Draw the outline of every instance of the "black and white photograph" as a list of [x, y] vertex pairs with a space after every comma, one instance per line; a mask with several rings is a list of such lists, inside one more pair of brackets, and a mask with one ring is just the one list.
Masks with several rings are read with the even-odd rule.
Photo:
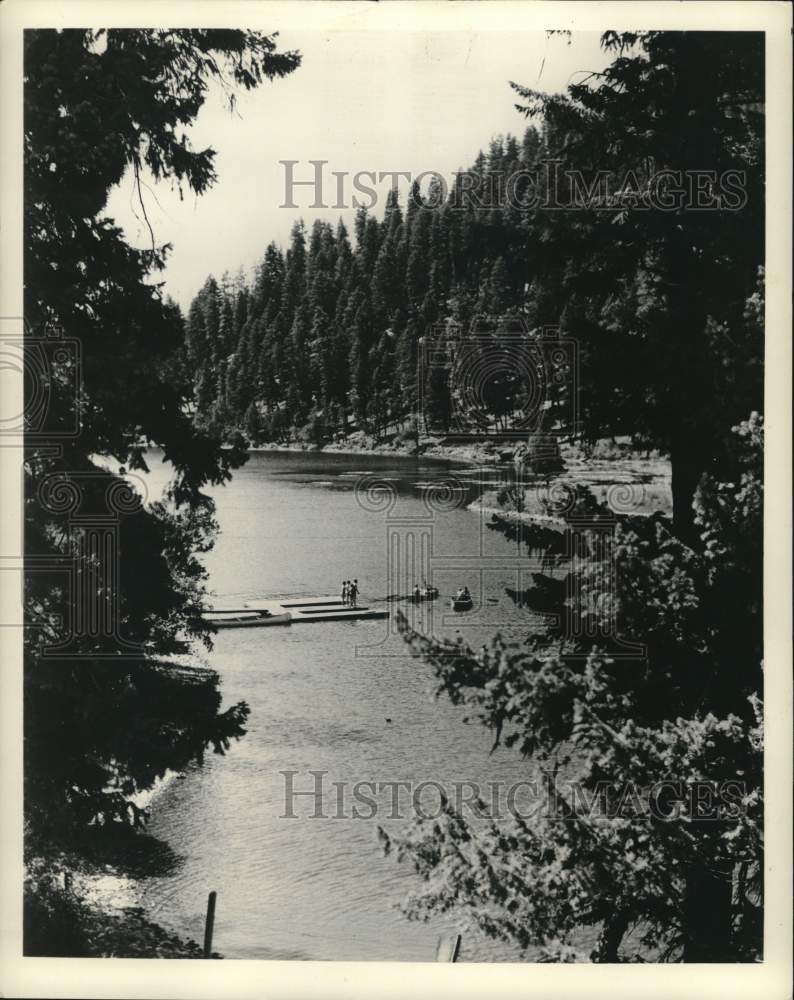
[[[369, 995], [443, 995], [439, 964], [491, 970], [456, 973], [456, 996], [597, 996], [598, 965], [653, 979], [665, 966], [696, 965], [663, 995], [783, 998], [790, 989], [791, 871], [791, 575], [790, 472], [791, 7], [781, 3], [728, 3], [638, 4], [396, 3], [21, 4], [0, 10], [6, 88], [0, 353], [0, 452], [4, 466], [2, 595], [4, 760], [3, 896], [19, 925], [6, 940], [23, 965], [4, 995], [82, 996], [80, 974], [36, 994], [23, 969], [103, 968], [109, 996], [133, 995], [107, 962], [42, 967], [40, 959], [197, 959], [214, 965], [154, 964], [152, 996], [218, 995], [265, 995], [272, 962], [285, 985], [321, 961], [304, 995], [325, 996], [339, 963], [369, 963]], [[543, 990], [570, 963], [592, 968], [560, 994]], [[241, 959], [261, 992], [235, 991]]]

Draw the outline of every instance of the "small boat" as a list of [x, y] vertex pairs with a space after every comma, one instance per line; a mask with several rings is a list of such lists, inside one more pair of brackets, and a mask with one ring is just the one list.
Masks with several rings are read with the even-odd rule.
[[453, 611], [463, 612], [472, 610], [473, 606], [473, 600], [470, 594], [465, 596], [457, 597], [451, 599], [451, 607]]
[[291, 613], [275, 614], [267, 610], [257, 611], [212, 611], [204, 612], [202, 616], [205, 621], [219, 629], [225, 628], [262, 627], [289, 624], [292, 618]]

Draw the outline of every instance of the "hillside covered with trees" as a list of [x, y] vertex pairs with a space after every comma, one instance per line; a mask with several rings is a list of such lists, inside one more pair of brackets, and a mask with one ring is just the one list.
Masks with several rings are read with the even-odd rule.
[[[475, 315], [522, 315], [531, 323], [553, 322], [554, 310], [525, 309], [529, 230], [516, 202], [526, 194], [526, 179], [507, 203], [503, 189], [506, 178], [536, 165], [548, 151], [539, 130], [529, 127], [521, 143], [514, 137], [496, 138], [446, 193], [435, 177], [423, 193], [415, 181], [402, 206], [395, 188], [389, 192], [381, 219], [359, 207], [352, 236], [342, 220], [334, 227], [318, 218], [309, 227], [296, 223], [286, 252], [271, 242], [267, 247], [253, 283], [210, 276], [191, 305], [186, 322], [186, 361], [194, 377], [197, 422], [219, 433], [244, 432], [252, 442], [298, 439], [319, 444], [357, 428], [379, 437], [417, 412], [417, 360], [424, 338], [444, 338], [447, 323], [468, 332]], [[449, 409], [446, 388], [436, 375], [423, 384], [424, 416], [444, 429]]]

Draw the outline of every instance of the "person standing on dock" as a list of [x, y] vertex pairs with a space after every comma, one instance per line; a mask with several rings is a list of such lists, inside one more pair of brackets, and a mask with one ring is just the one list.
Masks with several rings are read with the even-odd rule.
[[348, 604], [349, 588], [349, 583], [346, 579], [342, 584], [341, 593], [341, 597], [343, 604]]
[[358, 592], [358, 582], [355, 578], [350, 586], [349, 591], [350, 605], [355, 608], [357, 600]]

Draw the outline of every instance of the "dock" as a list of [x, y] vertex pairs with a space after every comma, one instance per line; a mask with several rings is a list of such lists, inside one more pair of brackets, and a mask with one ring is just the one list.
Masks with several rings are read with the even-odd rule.
[[271, 598], [260, 601], [245, 602], [245, 609], [249, 611], [258, 611], [267, 610], [273, 615], [291, 614], [291, 624], [304, 622], [313, 623], [324, 621], [337, 621], [387, 618], [390, 614], [390, 609], [386, 607], [373, 607], [362, 605], [355, 607], [346, 604], [338, 597], [324, 596], [298, 597]]

